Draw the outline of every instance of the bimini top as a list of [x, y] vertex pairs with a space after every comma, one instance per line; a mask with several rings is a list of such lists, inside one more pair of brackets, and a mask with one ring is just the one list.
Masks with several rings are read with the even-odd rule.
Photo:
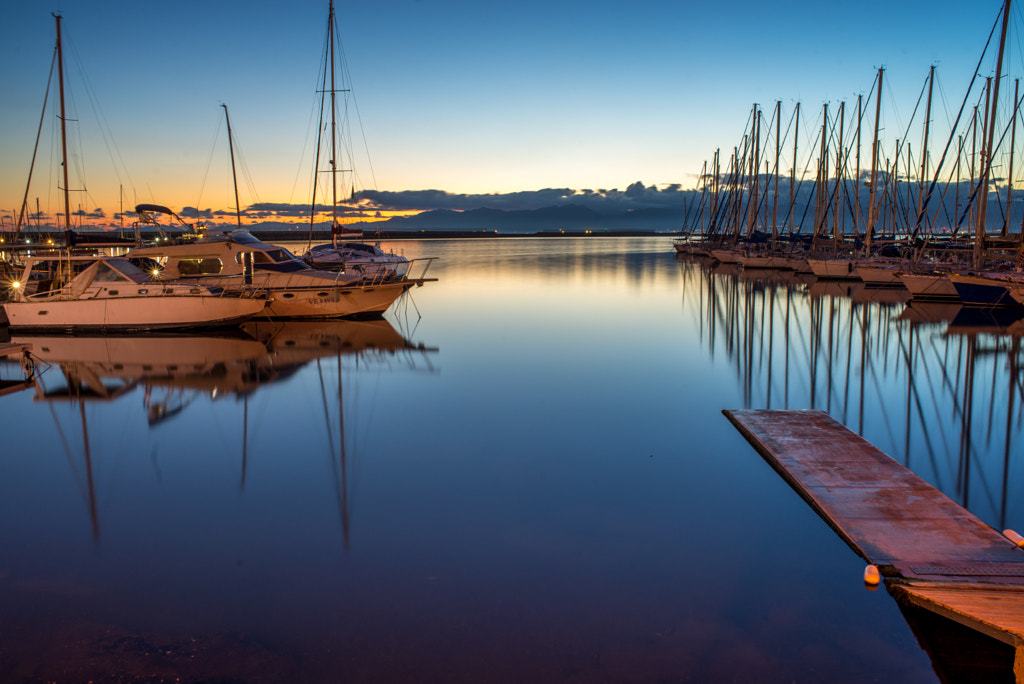
[[135, 208], [136, 213], [147, 212], [151, 212], [162, 213], [174, 216], [176, 216], [175, 212], [165, 206], [152, 204], [138, 204]]

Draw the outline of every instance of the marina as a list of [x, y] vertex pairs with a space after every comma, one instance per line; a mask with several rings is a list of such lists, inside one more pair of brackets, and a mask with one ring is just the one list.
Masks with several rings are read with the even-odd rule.
[[[406, 241], [404, 253], [437, 255], [437, 283], [412, 290], [378, 321], [256, 321], [231, 334], [59, 336], [9, 334], [12, 342], [31, 345], [38, 369], [27, 389], [0, 397], [6, 448], [0, 467], [0, 531], [12, 550], [0, 568], [4, 679], [42, 679], [57, 661], [81, 675], [171, 673], [193, 682], [219, 675], [259, 681], [259, 670], [293, 682], [336, 678], [477, 681], [498, 670], [506, 680], [863, 680], [939, 681], [934, 659], [958, 649], [920, 645], [919, 633], [933, 611], [907, 618], [907, 606], [862, 584], [865, 560], [834, 534], [719, 414], [724, 409], [820, 409], [845, 424], [993, 529], [1024, 529], [1024, 511], [1014, 495], [1024, 475], [1015, 455], [1021, 441], [1020, 342], [1006, 321], [964, 320], [908, 302], [871, 301], [852, 284], [819, 294], [812, 279], [727, 271], [675, 256], [670, 237]], [[168, 653], [158, 662], [143, 654], [156, 646]], [[568, 390], [547, 392], [553, 377]], [[9, 375], [21, 372], [12, 354]]]
[[[452, 9], [433, 5], [390, 12], [387, 32], [364, 5], [276, 10], [226, 1], [198, 13], [142, 8], [108, 40], [109, 7], [76, 12], [103, 85], [144, 82], [162, 93], [190, 92], [190, 102], [114, 99], [144, 177], [130, 174], [61, 13], [53, 13], [54, 43], [26, 13], [13, 22], [18, 71], [0, 108], [9, 132], [4, 158], [28, 161], [25, 191], [5, 164], [0, 230], [0, 681], [16, 684], [119, 682], [792, 682], [1024, 682], [1024, 321], [1024, 203], [1015, 187], [1022, 13], [1010, 0], [970, 14], [949, 38], [950, 11], [896, 61], [956, 44], [907, 83], [874, 36], [848, 20], [823, 52], [809, 39], [799, 60], [752, 56], [749, 109], [721, 94], [695, 105], [678, 97], [722, 87], [674, 53], [687, 47], [614, 11], [543, 8], [549, 26], [579, 25], [601, 55], [564, 30], [543, 61], [536, 7], [481, 8], [488, 29], [440, 20]], [[180, 13], [191, 15], [185, 50], [129, 49], [143, 25], [170, 31]], [[35, 138], [23, 120], [30, 77], [41, 82], [48, 45], [54, 45]], [[387, 106], [359, 107], [341, 30], [356, 39], [353, 64]], [[808, 69], [792, 93], [767, 93], [765, 85], [796, 60]], [[195, 113], [217, 113], [210, 155], [197, 149]], [[678, 183], [676, 168], [709, 141], [707, 159]], [[542, 116], [517, 99], [519, 80], [537, 86]], [[240, 140], [256, 140], [262, 200]], [[663, 179], [600, 185], [638, 167]], [[818, 107], [795, 101], [818, 68]], [[657, 2], [658, 25], [678, 26], [679, 7]], [[873, 57], [851, 69], [847, 33]], [[456, 104], [443, 107], [423, 86], [442, 82]], [[864, 67], [855, 95], [826, 99]], [[543, 189], [488, 188], [524, 175]], [[139, 60], [113, 60], [96, 45], [116, 45]], [[85, 177], [102, 150], [115, 168]], [[304, 78], [308, 123], [292, 107]], [[379, 185], [369, 139], [386, 159]], [[670, 63], [671, 85], [646, 79]], [[84, 132], [85, 101], [101, 128]], [[623, 138], [608, 145], [609, 123], [631, 133]], [[608, 76], [626, 96], [608, 102]]]

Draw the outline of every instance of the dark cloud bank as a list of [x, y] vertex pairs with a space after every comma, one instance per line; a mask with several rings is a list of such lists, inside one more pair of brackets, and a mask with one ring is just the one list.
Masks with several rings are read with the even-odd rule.
[[[361, 219], [371, 219], [382, 212], [415, 211], [420, 213], [379, 221], [366, 220], [363, 227], [375, 230], [399, 231], [441, 230], [494, 231], [505, 233], [532, 233], [546, 231], [614, 230], [677, 231], [682, 227], [686, 207], [698, 193], [673, 185], [658, 187], [635, 182], [624, 190], [578, 190], [559, 188], [501, 194], [455, 194], [437, 190], [401, 191], [363, 191], [347, 202], [340, 213], [348, 219], [348, 225], [358, 226]], [[283, 224], [285, 220], [309, 217], [309, 205], [263, 203], [248, 207], [244, 216], [252, 229], [302, 228]], [[219, 212], [188, 207], [181, 212], [185, 218], [207, 218], [218, 222], [229, 217]], [[329, 211], [329, 206], [318, 206], [319, 211]]]

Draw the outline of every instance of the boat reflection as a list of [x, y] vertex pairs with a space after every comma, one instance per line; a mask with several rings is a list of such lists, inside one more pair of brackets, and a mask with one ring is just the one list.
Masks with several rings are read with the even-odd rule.
[[35, 386], [35, 369], [30, 350], [27, 346], [11, 344], [5, 335], [0, 338], [0, 397], [20, 392]]
[[[28, 386], [35, 388], [35, 401], [49, 403], [72, 468], [83, 486], [95, 542], [100, 538], [86, 404], [111, 402], [141, 393], [150, 431], [184, 412], [194, 401], [210, 402], [232, 397], [242, 404], [240, 489], [244, 489], [249, 458], [249, 399], [257, 390], [291, 377], [311, 363], [317, 363], [328, 441], [346, 548], [349, 542], [348, 463], [351, 457], [344, 427], [343, 362], [354, 361], [356, 373], [375, 367], [434, 371], [430, 357], [437, 349], [411, 343], [385, 319], [363, 321], [350, 320], [281, 322], [263, 321], [249, 324], [242, 330], [221, 334], [187, 335], [75, 336], [31, 335], [11, 337], [11, 344], [30, 345], [37, 369]], [[81, 474], [54, 405], [63, 402], [76, 406], [81, 426], [82, 457]], [[333, 361], [333, 376], [326, 373], [323, 362]]]
[[172, 389], [180, 393], [189, 390], [207, 392], [211, 397], [230, 392], [238, 393], [262, 383], [253, 370], [261, 365], [267, 354], [266, 347], [250, 337], [239, 334], [227, 335], [206, 334], [199, 336], [182, 335], [108, 336], [15, 336], [11, 340], [31, 345], [34, 360], [60, 371], [61, 379], [55, 379], [52, 373], [43, 373], [37, 383], [37, 400], [111, 400], [141, 385], [145, 390], [145, 401], [152, 425], [169, 416], [161, 410], [152, 392], [160, 388]]
[[[1024, 428], [1024, 353], [1021, 342], [1024, 330], [1021, 310], [969, 308], [957, 304], [909, 302], [890, 297], [866, 298], [863, 288], [847, 282], [760, 280], [753, 273], [741, 276], [728, 270], [713, 269], [681, 257], [683, 313], [698, 320], [699, 341], [714, 361], [725, 360], [742, 386], [743, 408], [813, 408], [827, 411], [996, 529], [1024, 529], [1024, 505], [1010, 493], [1024, 486], [1019, 454]], [[948, 637], [962, 629], [951, 621], [901, 608], [940, 675], [951, 673], [944, 681], [964, 681], [964, 671], [981, 678], [994, 659], [969, 663], [975, 644], [965, 652]], [[986, 644], [985, 652], [1000, 653], [997, 671], [1006, 674], [1002, 645]]]

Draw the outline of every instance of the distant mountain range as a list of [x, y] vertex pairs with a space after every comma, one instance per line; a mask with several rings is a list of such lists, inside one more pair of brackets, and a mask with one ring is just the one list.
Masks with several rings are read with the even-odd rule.
[[658, 231], [679, 231], [683, 221], [683, 211], [664, 208], [639, 209], [607, 214], [575, 204], [567, 204], [532, 210], [500, 210], [483, 208], [465, 211], [433, 210], [410, 216], [394, 217], [384, 221], [351, 224], [367, 230], [405, 231], [436, 230], [496, 231], [503, 233], [530, 233], [560, 231], [620, 231], [627, 230]]
[[[662, 208], [635, 209], [616, 213], [602, 213], [575, 203], [532, 210], [503, 210], [484, 208], [460, 211], [443, 209], [431, 210], [414, 215], [394, 217], [381, 221], [362, 221], [345, 224], [347, 228], [360, 228], [367, 232], [404, 232], [435, 231], [496, 232], [505, 234], [550, 232], [617, 231], [673, 232], [680, 230], [683, 220], [682, 209]], [[292, 230], [303, 233], [309, 230], [309, 225], [282, 224], [273, 221], [250, 224], [246, 227], [255, 231], [269, 230], [273, 231]], [[318, 229], [328, 229], [327, 224], [318, 225]]]
[[[487, 208], [461, 210], [435, 209], [408, 216], [396, 216], [385, 220], [345, 222], [346, 228], [356, 228], [368, 233], [412, 233], [421, 231], [513, 234], [609, 232], [677, 232], [683, 227], [684, 215], [682, 207], [652, 207], [612, 211], [602, 211], [578, 204], [568, 203], [536, 209], [510, 210]], [[309, 234], [309, 223], [291, 223], [275, 220], [254, 221], [247, 218], [244, 228], [257, 233], [288, 233]], [[208, 228], [216, 230], [232, 230], [236, 221], [219, 217], [204, 220]], [[315, 227], [316, 233], [330, 231], [329, 222], [318, 222]], [[88, 226], [79, 229], [80, 232], [106, 232]], [[26, 226], [25, 233], [36, 232], [35, 226]], [[50, 226], [44, 226], [44, 230], [61, 232]]]

